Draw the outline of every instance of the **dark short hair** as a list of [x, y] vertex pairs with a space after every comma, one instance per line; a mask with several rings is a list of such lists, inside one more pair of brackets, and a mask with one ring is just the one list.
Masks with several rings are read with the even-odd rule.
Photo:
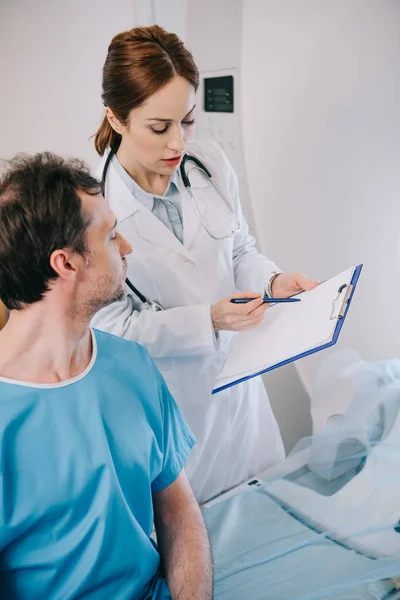
[[57, 278], [57, 274], [50, 265], [51, 254], [58, 249], [69, 248], [83, 256], [87, 254], [86, 232], [90, 222], [89, 216], [84, 216], [79, 190], [96, 196], [101, 190], [101, 185], [90, 173], [88, 166], [82, 161], [75, 159], [64, 159], [50, 152], [44, 152], [32, 156], [20, 154], [6, 162], [5, 170], [0, 176], [0, 298], [8, 309], [20, 309], [25, 305], [40, 301], [48, 290], [50, 282]]

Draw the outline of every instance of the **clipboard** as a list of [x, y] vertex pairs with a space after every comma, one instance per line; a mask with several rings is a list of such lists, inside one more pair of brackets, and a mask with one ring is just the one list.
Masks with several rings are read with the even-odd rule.
[[[267, 366], [254, 365], [254, 369], [237, 370], [237, 376], [230, 375], [227, 377], [223, 377], [230, 355], [228, 355], [219, 377], [217, 379], [212, 395], [245, 381], [281, 367], [328, 348], [336, 344], [348, 313], [363, 266], [360, 264], [329, 280], [322, 282], [320, 286], [331, 281], [333, 286], [335, 278], [342, 282], [337, 288], [331, 299], [329, 309], [325, 298], [324, 314], [326, 315], [330, 312], [329, 319], [333, 327], [328, 339], [301, 352], [296, 352], [292, 355]], [[247, 349], [252, 347], [251, 340], [257, 340], [257, 336], [264, 335], [267, 341], [268, 328], [264, 329], [264, 333], [257, 333], [259, 328], [238, 334], [238, 336], [248, 335], [244, 339], [247, 344]], [[240, 338], [236, 337], [235, 341], [236, 345], [232, 347], [236, 354], [236, 362], [240, 353]], [[277, 310], [291, 311], [298, 309], [294, 308], [303, 303], [296, 303], [291, 305], [277, 305], [285, 308]], [[275, 308], [271, 306], [266, 315]], [[282, 323], [286, 324], [282, 313]], [[251, 359], [246, 354], [247, 363]], [[303, 292], [303, 294], [312, 294], [312, 292]], [[263, 359], [258, 357], [259, 361]]]

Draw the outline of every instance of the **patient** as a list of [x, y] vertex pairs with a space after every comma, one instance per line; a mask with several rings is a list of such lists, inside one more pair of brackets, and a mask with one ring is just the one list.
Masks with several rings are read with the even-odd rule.
[[[126, 255], [133, 250], [115, 230], [115, 217], [100, 194], [99, 185], [83, 163], [46, 153], [30, 157], [15, 157], [0, 180], [0, 298], [11, 313], [0, 337], [0, 597], [10, 600], [78, 599], [113, 600], [150, 599], [204, 600], [211, 598], [211, 565], [209, 545], [204, 524], [183, 469], [195, 440], [144, 347], [88, 328], [95, 311], [125, 296]], [[159, 545], [159, 552], [150, 538], [154, 517]]]

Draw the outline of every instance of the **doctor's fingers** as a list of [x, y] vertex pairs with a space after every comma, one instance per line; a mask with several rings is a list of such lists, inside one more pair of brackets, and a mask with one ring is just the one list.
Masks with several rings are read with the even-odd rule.
[[248, 313], [247, 317], [250, 318], [255, 318], [259, 316], [264, 316], [265, 312], [270, 306], [270, 304], [268, 303], [263, 302], [261, 305], [257, 306], [252, 310]]
[[[261, 300], [261, 305], [259, 301], [255, 307], [250, 312], [238, 311], [232, 312], [228, 315], [226, 315], [226, 321], [229, 326], [232, 330], [242, 330], [243, 328], [247, 328], [247, 323], [253, 324], [253, 323], [257, 324], [263, 320], [265, 312], [269, 305], [265, 303]], [[252, 302], [245, 305], [235, 305], [238, 307], [243, 308], [243, 306], [247, 306], [254, 303]]]
[[303, 273], [299, 273], [297, 272], [293, 274], [293, 278], [298, 289], [302, 291], [303, 290], [309, 291], [310, 290], [314, 288], [318, 285], [318, 281], [313, 281], [308, 279]]
[[[258, 297], [244, 304], [234, 304], [229, 301], [229, 314], [237, 316], [244, 316], [249, 315], [259, 308], [264, 307], [264, 302], [262, 297]], [[241, 297], [247, 297], [246, 295]]]
[[238, 331], [242, 331], [258, 327], [262, 322], [263, 320], [264, 314], [263, 314], [254, 318], [246, 319], [241, 321], [236, 324], [236, 330]]
[[264, 316], [264, 310], [262, 313], [257, 315], [257, 316], [245, 314], [229, 314], [225, 315], [224, 320], [224, 327], [222, 328], [229, 330], [238, 331], [248, 327], [246, 326], [249, 324], [257, 323], [262, 321]]

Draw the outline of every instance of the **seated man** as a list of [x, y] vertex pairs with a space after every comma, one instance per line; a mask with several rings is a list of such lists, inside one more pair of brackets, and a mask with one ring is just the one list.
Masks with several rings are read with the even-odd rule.
[[[144, 347], [88, 328], [95, 311], [125, 296], [126, 255], [133, 249], [115, 230], [115, 217], [99, 192], [99, 186], [84, 164], [45, 153], [30, 157], [15, 157], [0, 181], [0, 297], [11, 314], [0, 336], [0, 598], [10, 600], [56, 600], [60, 599], [129, 600], [146, 598], [187, 600], [211, 598], [211, 565], [209, 545], [204, 523], [182, 467], [195, 440]], [[150, 538], [154, 518], [161, 555]]]

